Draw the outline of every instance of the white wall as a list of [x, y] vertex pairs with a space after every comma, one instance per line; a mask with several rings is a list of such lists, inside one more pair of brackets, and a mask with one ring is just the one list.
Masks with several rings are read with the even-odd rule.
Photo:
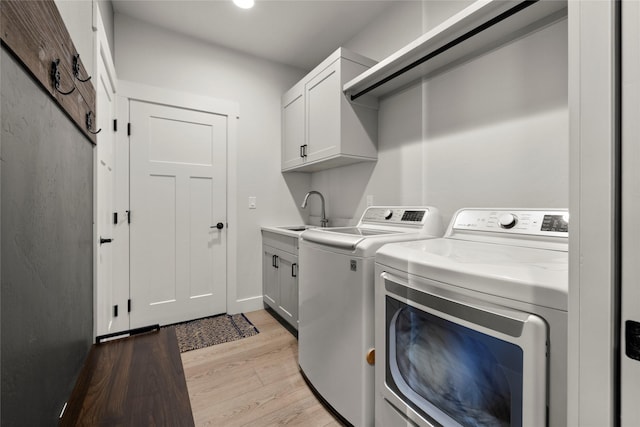
[[89, 75], [94, 75], [94, 64], [95, 60], [94, 55], [93, 22], [93, 4], [92, 0], [55, 0], [55, 3], [76, 48], [77, 53], [79, 53], [83, 64]]
[[[237, 164], [229, 164], [228, 173], [235, 176], [237, 184], [237, 218], [228, 218], [229, 227], [237, 227], [237, 253], [230, 253], [229, 257], [237, 260], [236, 283], [229, 283], [229, 287], [235, 287], [238, 300], [248, 299], [262, 308], [261, 241], [260, 225], [298, 224], [307, 220], [305, 211], [301, 211], [298, 206], [309, 186], [309, 176], [300, 174], [283, 176], [280, 172], [280, 96], [304, 75], [305, 71], [261, 60], [164, 30], [120, 14], [115, 15], [115, 39], [116, 67], [119, 79], [231, 101], [239, 103], [240, 113], [237, 136]], [[257, 196], [257, 210], [248, 210], [248, 196]]]
[[420, 1], [400, 1], [388, 8], [365, 28], [345, 44], [347, 48], [377, 61], [382, 60], [402, 47], [422, 35], [422, 6]]
[[[425, 81], [381, 100], [379, 114], [378, 162], [374, 165], [360, 164], [314, 173], [311, 186], [327, 197], [327, 215], [334, 225], [356, 221], [364, 209], [367, 195], [371, 195], [377, 205], [432, 205], [440, 208], [446, 224], [457, 209], [472, 206], [568, 208], [568, 173], [567, 40], [567, 24], [565, 20]], [[416, 2], [395, 13], [386, 15], [387, 25], [376, 22], [345, 47], [373, 57], [380, 54], [376, 40], [394, 38], [393, 29], [409, 24], [418, 32], [418, 26], [429, 29], [464, 6], [467, 2], [422, 2], [422, 10], [417, 12]], [[403, 46], [412, 32], [405, 29], [397, 40], [396, 50]], [[402, 16], [419, 14], [423, 22], [403, 21]]]
[[464, 206], [568, 208], [569, 152], [567, 74], [567, 20], [559, 23], [430, 80], [423, 85], [424, 150], [423, 155], [423, 202], [439, 206], [447, 222], [456, 210]]
[[111, 0], [93, 0], [97, 5], [100, 11], [100, 15], [101, 15], [108, 45], [109, 45], [111, 54], [113, 59], [115, 57], [114, 42], [114, 12], [113, 5]]

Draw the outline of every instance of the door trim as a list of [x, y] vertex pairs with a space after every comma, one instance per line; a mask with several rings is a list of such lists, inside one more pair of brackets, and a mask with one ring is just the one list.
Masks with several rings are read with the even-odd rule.
[[[159, 104], [227, 116], [227, 211], [227, 289], [226, 304], [228, 313], [235, 313], [242, 312], [245, 305], [252, 307], [256, 304], [247, 304], [237, 300], [237, 243], [238, 239], [237, 224], [237, 181], [235, 173], [237, 169], [237, 123], [239, 119], [239, 106], [237, 102], [213, 98], [195, 94], [151, 86], [129, 81], [120, 80], [118, 84], [120, 95], [128, 101], [133, 100]], [[127, 108], [126, 120], [122, 116], [123, 126], [129, 117]], [[135, 221], [135, 212], [132, 212], [132, 221]], [[130, 132], [135, 133], [135, 123]]]
[[640, 270], [637, 264], [637, 258], [640, 253], [638, 239], [640, 232], [636, 219], [640, 206], [640, 199], [638, 195], [640, 173], [638, 173], [638, 155], [640, 151], [637, 144], [640, 133], [637, 122], [640, 105], [640, 48], [638, 40], [640, 19], [640, 3], [631, 0], [621, 2], [621, 39], [620, 90], [621, 98], [620, 115], [621, 159], [619, 175], [621, 179], [621, 230], [619, 242], [621, 242], [620, 255], [620, 344], [619, 401], [620, 427], [637, 426], [640, 422], [640, 409], [637, 404], [637, 390], [640, 390], [640, 361], [627, 355], [628, 346], [627, 337], [630, 331], [628, 321], [640, 322], [640, 285], [638, 281]]
[[568, 1], [569, 81], [568, 85], [570, 142], [569, 147], [569, 210], [571, 217], [571, 232], [569, 238], [568, 374], [568, 398], [567, 425], [587, 425], [610, 426], [618, 423], [618, 407], [617, 374], [619, 366], [619, 271], [618, 267], [619, 247], [618, 209], [619, 197], [619, 119], [618, 88], [617, 15], [618, 2], [613, 0], [600, 1]]

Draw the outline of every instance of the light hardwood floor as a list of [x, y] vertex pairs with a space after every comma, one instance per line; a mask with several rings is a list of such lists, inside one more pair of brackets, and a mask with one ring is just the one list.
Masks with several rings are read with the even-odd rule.
[[299, 371], [297, 360], [297, 340], [265, 310], [246, 313], [247, 318], [261, 331], [258, 335], [240, 340], [182, 353], [182, 360], [196, 426], [268, 426], [279, 425], [302, 426], [337, 426], [341, 425], [322, 405], [309, 389]]

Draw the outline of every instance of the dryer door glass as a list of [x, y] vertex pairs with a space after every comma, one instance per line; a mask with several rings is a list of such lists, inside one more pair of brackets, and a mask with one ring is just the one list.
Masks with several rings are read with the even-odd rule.
[[399, 407], [400, 411], [413, 410], [421, 420], [420, 425], [467, 426], [533, 426], [545, 424], [546, 416], [546, 386], [547, 378], [546, 342], [547, 336], [546, 323], [536, 315], [470, 303], [468, 298], [454, 299], [420, 291], [386, 280], [385, 312], [386, 332], [385, 342], [385, 384], [406, 407]]
[[[390, 373], [398, 391], [410, 400], [421, 412], [433, 415], [443, 424], [456, 425], [495, 426], [521, 426], [523, 352], [520, 347], [438, 317], [388, 297], [388, 304], [395, 305], [393, 318], [389, 326], [394, 336], [390, 343]], [[436, 415], [441, 412], [447, 415], [446, 419]]]

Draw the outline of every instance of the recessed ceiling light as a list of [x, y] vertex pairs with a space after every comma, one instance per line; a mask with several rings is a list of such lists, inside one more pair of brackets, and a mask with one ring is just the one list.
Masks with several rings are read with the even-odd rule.
[[254, 0], [233, 0], [233, 3], [237, 6], [244, 9], [249, 9], [253, 7], [255, 3]]

